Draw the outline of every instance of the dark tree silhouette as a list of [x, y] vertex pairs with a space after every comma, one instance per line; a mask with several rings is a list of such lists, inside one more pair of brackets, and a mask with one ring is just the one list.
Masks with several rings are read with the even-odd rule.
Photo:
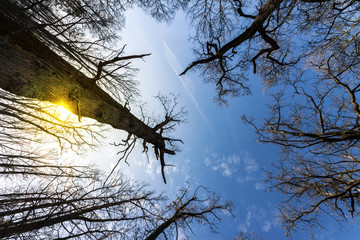
[[221, 219], [217, 216], [223, 211], [231, 211], [232, 206], [231, 202], [223, 202], [215, 195], [205, 190], [206, 197], [202, 200], [198, 195], [199, 188], [192, 195], [188, 187], [180, 190], [180, 196], [168, 206], [166, 197], [147, 190], [146, 185], [133, 183], [119, 174], [114, 174], [111, 179], [104, 182], [104, 177], [99, 171], [88, 171], [88, 173], [81, 176], [70, 175], [66, 177], [60, 176], [52, 177], [48, 176], [41, 178], [28, 178], [28, 185], [14, 183], [0, 192], [1, 209], [0, 214], [0, 236], [4, 239], [100, 239], [154, 239], [163, 236], [177, 236], [179, 229], [186, 233], [195, 220], [198, 224], [207, 225], [213, 230], [216, 226], [216, 221]]
[[191, 69], [201, 69], [204, 81], [213, 83], [217, 86], [218, 93], [216, 100], [226, 103], [226, 96], [233, 96], [246, 95], [250, 93], [250, 86], [247, 82], [250, 68], [261, 76], [267, 86], [272, 85], [278, 82], [283, 82], [287, 75], [291, 75], [303, 67], [320, 48], [332, 46], [338, 42], [337, 37], [341, 35], [345, 37], [344, 33], [355, 36], [358, 22], [354, 19], [359, 7], [358, 1], [334, 1], [330, 0], [308, 1], [284, 1], [280, 0], [252, 1], [244, 2], [239, 0], [219, 1], [211, 1], [195, 0], [189, 2], [188, 16], [196, 30], [193, 37], [195, 45], [194, 49], [198, 59], [189, 64], [182, 74], [186, 73]]
[[239, 0], [225, 1], [210, 1], [190, 0], [187, 12], [195, 31], [193, 38], [195, 44], [194, 48], [197, 58], [181, 74], [185, 74], [192, 69], [201, 69], [204, 81], [216, 84], [218, 92], [216, 99], [221, 103], [226, 103], [226, 96], [246, 95], [250, 93], [249, 74], [250, 69], [261, 77], [266, 87], [279, 84], [280, 92], [274, 93], [268, 90], [275, 102], [269, 106], [270, 114], [262, 127], [258, 127], [249, 116], [243, 119], [254, 126], [261, 142], [276, 143], [282, 147], [282, 158], [276, 169], [269, 174], [270, 181], [274, 183], [274, 187], [289, 196], [288, 200], [281, 206], [283, 222], [291, 231], [299, 223], [303, 223], [303, 227], [320, 224], [322, 213], [338, 216], [339, 222], [345, 218], [357, 216], [359, 196], [358, 153], [360, 112], [359, 107], [359, 21], [357, 16], [360, 6], [359, 1], [310, 0], [296, 1], [269, 0], [244, 2]]
[[[138, 1], [133, 3], [116, 1], [44, 1], [8, 1], [0, 1], [0, 56], [2, 80], [0, 80], [1, 93], [0, 98], [0, 177], [3, 182], [0, 192], [0, 238], [5, 239], [150, 239], [178, 236], [178, 230], [186, 233], [193, 222], [209, 226], [213, 232], [222, 211], [231, 211], [233, 205], [229, 202], [222, 202], [219, 197], [202, 187], [197, 188], [192, 194], [189, 187], [181, 189], [178, 198], [169, 204], [164, 196], [148, 190], [146, 186], [127, 179], [114, 170], [109, 176], [90, 166], [69, 164], [58, 159], [57, 152], [42, 151], [56, 144], [62, 150], [68, 148], [79, 152], [84, 144], [93, 147], [101, 136], [103, 124], [127, 131], [129, 136], [119, 144], [123, 147], [121, 159], [125, 160], [138, 139], [142, 139], [145, 152], [149, 143], [153, 145], [156, 155], [160, 160], [164, 180], [164, 154], [174, 154], [176, 149], [173, 143], [181, 140], [169, 138], [167, 134], [182, 120], [185, 113], [183, 109], [178, 110], [177, 96], [157, 96], [166, 116], [162, 120], [150, 119], [141, 110], [139, 118], [133, 115], [127, 107], [137, 94], [136, 85], [132, 79], [134, 71], [130, 66], [130, 60], [144, 58], [150, 54], [124, 55], [124, 46], [118, 53], [109, 49], [108, 42], [113, 39], [114, 26], [121, 25], [123, 11], [134, 4], [148, 8], [149, 13], [158, 18], [169, 20], [171, 16], [164, 7], [177, 8], [179, 3], [174, 4], [170, 1]], [[78, 118], [61, 116], [54, 104], [63, 105]]]
[[[169, 236], [174, 235], [178, 240], [178, 233], [180, 229], [185, 230], [189, 227], [192, 233], [191, 224], [195, 222], [201, 224], [207, 225], [210, 229], [210, 231], [216, 233], [216, 223], [222, 220], [217, 215], [222, 211], [226, 211], [231, 214], [233, 206], [232, 202], [221, 202], [220, 197], [201, 186], [196, 189], [193, 194], [189, 194], [189, 186], [180, 189], [178, 196], [170, 205], [168, 205], [164, 212], [164, 217], [160, 219], [156, 223], [156, 227], [144, 240], [153, 240], [158, 239], [159, 236], [164, 235], [167, 240]], [[200, 197], [201, 192], [205, 193], [205, 197]]]
[[261, 142], [268, 142], [277, 144], [282, 147], [282, 156], [274, 171], [269, 171], [269, 179], [274, 188], [288, 195], [288, 199], [280, 207], [283, 222], [289, 231], [296, 227], [321, 226], [321, 216], [328, 214], [340, 222], [351, 217], [358, 217], [360, 176], [359, 171], [359, 142], [360, 138], [359, 125], [359, 69], [359, 58], [353, 47], [354, 42], [346, 42], [346, 49], [341, 43], [334, 52], [317, 53], [322, 60], [313, 63], [312, 67], [317, 70], [300, 71], [298, 76], [293, 76], [287, 80], [287, 87], [278, 93], [273, 94], [274, 102], [269, 106], [270, 114], [263, 127], [257, 128], [249, 118], [244, 119], [254, 126]]
[[[182, 122], [182, 118], [176, 119], [182, 115], [171, 111], [172, 115], [166, 115], [164, 120], [156, 123], [152, 126], [147, 125], [127, 109], [126, 103], [131, 102], [137, 94], [136, 87], [132, 79], [133, 71], [129, 65], [132, 59], [142, 59], [151, 54], [124, 55], [124, 47], [117, 53], [108, 48], [107, 42], [114, 38], [112, 33], [115, 24], [122, 24], [122, 14], [127, 3], [103, 1], [88, 2], [89, 1], [56, 1], [52, 2], [42, 1], [33, 2], [27, 1], [12, 2], [3, 0], [0, 4], [1, 31], [0, 58], [2, 78], [0, 82], [0, 88], [18, 96], [64, 105], [68, 110], [77, 115], [80, 122], [83, 117], [91, 118], [101, 123], [108, 124], [114, 128], [124, 130], [130, 134], [127, 140], [133, 139], [142, 139], [145, 152], [149, 143], [153, 146], [155, 155], [159, 159], [163, 170], [165, 165], [164, 154], [174, 155], [175, 151], [171, 146], [173, 141], [180, 141], [166, 136], [166, 132], [174, 127], [173, 123]], [[90, 36], [86, 36], [87, 31], [100, 38], [96, 40], [89, 41]], [[163, 171], [163, 178], [166, 183], [165, 175]], [[126, 99], [120, 100], [120, 95]], [[108, 52], [108, 56], [103, 55]]]

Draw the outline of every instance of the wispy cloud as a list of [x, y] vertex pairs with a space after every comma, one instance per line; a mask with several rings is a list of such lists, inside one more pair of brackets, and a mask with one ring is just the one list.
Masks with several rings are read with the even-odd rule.
[[244, 163], [245, 167], [245, 171], [249, 174], [251, 174], [255, 172], [259, 169], [259, 166], [254, 159], [247, 156], [245, 156], [242, 160]]
[[[154, 157], [150, 155], [148, 160], [145, 156], [141, 160], [135, 161], [140, 169], [138, 170], [143, 173], [145, 172], [147, 177], [148, 177], [153, 181], [161, 178], [161, 167], [158, 160]], [[177, 178], [178, 179], [180, 175], [182, 180], [185, 178], [186, 182], [187, 181], [191, 178], [189, 173], [190, 169], [190, 160], [186, 159], [181, 166], [173, 165], [169, 165], [165, 167], [165, 175], [167, 179], [169, 185], [173, 185]]]
[[157, 173], [158, 164], [157, 164], [156, 160], [152, 158], [150, 161], [149, 159], [146, 165], [146, 168], [145, 173], [149, 175], [149, 176], [153, 181], [155, 178], [155, 173]]
[[256, 190], [264, 190], [265, 188], [265, 184], [262, 182], [258, 182], [254, 185]]
[[204, 161], [204, 163], [207, 167], [211, 165], [211, 160], [209, 158], [205, 158]]
[[235, 176], [240, 183], [244, 183], [249, 181], [256, 180], [255, 176], [259, 170], [259, 166], [257, 162], [253, 159], [249, 157], [248, 153], [243, 152], [243, 153], [226, 156], [218, 157], [217, 154], [211, 153], [210, 156], [204, 158], [204, 165], [212, 169], [213, 171], [220, 172], [223, 177], [231, 178]]
[[163, 46], [165, 54], [165, 57], [174, 72], [178, 77], [178, 78], [182, 84], [187, 94], [193, 103], [199, 114], [207, 127], [214, 136], [216, 135], [215, 129], [213, 128], [211, 124], [208, 120], [193, 93], [190, 79], [186, 76], [179, 76], [182, 71], [184, 68], [182, 67], [174, 54], [167, 44], [165, 40], [163, 40]]
[[272, 223], [273, 221], [270, 215], [266, 212], [264, 208], [255, 206], [256, 205], [251, 205], [246, 208], [246, 212], [247, 212], [245, 221], [239, 224], [237, 229], [244, 232], [248, 232], [256, 226], [260, 226], [262, 232], [267, 232], [277, 225]]

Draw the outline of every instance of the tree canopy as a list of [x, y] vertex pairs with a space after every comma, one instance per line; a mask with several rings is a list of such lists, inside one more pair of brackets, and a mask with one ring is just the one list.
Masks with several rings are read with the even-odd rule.
[[[136, 143], [141, 140], [144, 152], [153, 146], [155, 156], [160, 160], [164, 182], [165, 154], [174, 155], [176, 148], [173, 144], [182, 140], [168, 136], [168, 132], [184, 119], [184, 109], [175, 110], [178, 105], [176, 97], [170, 98], [158, 97], [166, 115], [159, 121], [149, 121], [146, 115], [136, 116], [128, 107], [138, 95], [134, 75], [137, 70], [130, 65], [130, 60], [140, 60], [151, 55], [147, 53], [125, 54], [125, 46], [115, 50], [111, 47], [117, 37], [114, 33], [124, 26], [124, 11], [136, 5], [160, 21], [170, 21], [179, 9], [185, 9], [194, 29], [192, 37], [196, 59], [187, 65], [181, 76], [194, 69], [200, 70], [204, 81], [213, 83], [217, 88], [216, 102], [227, 104], [227, 98], [251, 94], [251, 72], [260, 76], [269, 95], [274, 101], [268, 105], [269, 114], [262, 126], [257, 125], [251, 117], [244, 116], [244, 121], [253, 126], [261, 142], [274, 143], [282, 147], [281, 159], [268, 174], [272, 187], [289, 196], [280, 207], [282, 223], [290, 232], [297, 227], [320, 226], [323, 214], [335, 216], [338, 221], [358, 216], [360, 183], [358, 150], [360, 109], [358, 100], [360, 88], [359, 79], [359, 1], [311, 0], [282, 0], [244, 1], [239, 0], [123, 1], [104, 0], [88, 1], [27, 0], [9, 1], [0, 1], [0, 53], [1, 75], [0, 86], [3, 90], [0, 101], [2, 123], [1, 127], [7, 131], [0, 134], [2, 151], [2, 171], [6, 174], [40, 176], [46, 178], [56, 175], [57, 179], [76, 172], [76, 179], [88, 171], [74, 166], [48, 165], [36, 154], [21, 147], [24, 140], [35, 141], [27, 136], [21, 136], [20, 131], [39, 130], [56, 139], [62, 147], [67, 145], [73, 148], [82, 144], [93, 144], [86, 136], [92, 139], [97, 137], [99, 124], [84, 125], [73, 123], [69, 124], [50, 114], [36, 101], [45, 101], [58, 104], [62, 101], [70, 111], [78, 116], [78, 123], [85, 117], [127, 132], [129, 136], [118, 144], [123, 147], [121, 159], [126, 159]], [[198, 203], [203, 203], [195, 196], [185, 199], [187, 191], [183, 189], [181, 195], [165, 209], [174, 215], [161, 219], [162, 214], [147, 216], [147, 207], [143, 208], [141, 219], [149, 219], [152, 231], [142, 232], [140, 238], [154, 239], [169, 228], [176, 231], [194, 220], [204, 221], [211, 227], [215, 225], [203, 214], [220, 209], [230, 209], [230, 204], [218, 205], [217, 197], [210, 198], [215, 203], [208, 208], [199, 207]], [[92, 222], [96, 218], [95, 224], [83, 230], [74, 226], [58, 225], [58, 237], [67, 231], [79, 230], [79, 236], [84, 233], [97, 236], [94, 230], [104, 218], [95, 214], [90, 217], [82, 215], [76, 219]], [[3, 219], [3, 227], [15, 229], [25, 217], [20, 215], [29, 210], [20, 209], [17, 216], [16, 204], [10, 206], [8, 218]], [[70, 193], [70, 189], [59, 189], [61, 202]], [[16, 193], [6, 194], [4, 201], [13, 201]], [[111, 219], [122, 218], [114, 214], [111, 208]], [[99, 184], [97, 179], [86, 177], [94, 183]], [[127, 197], [136, 201], [132, 192]], [[6, 139], [9, 135], [13, 135], [9, 144]], [[31, 210], [36, 219], [38, 211]], [[100, 195], [94, 195], [92, 200], [97, 200]], [[45, 201], [41, 203], [53, 207], [50, 203]], [[154, 206], [151, 198], [147, 203]], [[31, 189], [30, 194], [39, 194]], [[52, 169], [52, 173], [41, 169]], [[97, 189], [101, 192], [105, 184]], [[110, 189], [108, 193], [118, 195]], [[196, 209], [201, 209], [197, 216]]]
[[[75, 159], [70, 163], [58, 158], [57, 151], [46, 151], [55, 145], [61, 151], [68, 149], [78, 152], [83, 145], [94, 147], [98, 139], [102, 137], [104, 124], [127, 131], [129, 136], [116, 145], [121, 146], [121, 160], [126, 160], [137, 140], [141, 138], [144, 151], [148, 151], [148, 143], [153, 142], [154, 152], [160, 161], [164, 181], [166, 183], [164, 154], [175, 154], [176, 147], [171, 143], [181, 141], [164, 136], [183, 120], [185, 111], [178, 108], [177, 96], [173, 95], [169, 97], [161, 95], [157, 97], [164, 110], [165, 119], [158, 121], [145, 116], [143, 110], [138, 117], [130, 113], [129, 104], [133, 104], [138, 94], [134, 77], [136, 69], [129, 65], [131, 59], [142, 59], [150, 54], [124, 55], [125, 46], [115, 52], [110, 47], [116, 37], [112, 32], [122, 28], [124, 10], [136, 4], [147, 7], [154, 17], [169, 20], [168, 12], [150, 9], [159, 7], [156, 2], [141, 1], [134, 3], [115, 1], [0, 1], [0, 58], [1, 66], [0, 127], [0, 177], [4, 184], [1, 188], [0, 237], [6, 239], [120, 239], [148, 239], [178, 237], [179, 232], [187, 234], [190, 224], [196, 223], [209, 226], [211, 231], [215, 231], [220, 212], [232, 210], [232, 203], [223, 201], [215, 194], [202, 187], [192, 190], [188, 186], [179, 190], [179, 196], [170, 204], [166, 197], [149, 190], [144, 184], [137, 184], [118, 173], [116, 169], [106, 174], [91, 166], [77, 164]], [[56, 105], [61, 105], [77, 116], [62, 117]]]
[[273, 101], [269, 106], [269, 115], [262, 126], [256, 125], [250, 116], [244, 117], [244, 121], [252, 125], [258, 134], [260, 142], [279, 144], [283, 150], [280, 161], [273, 170], [269, 170], [269, 179], [274, 188], [289, 196], [287, 200], [280, 206], [282, 221], [289, 231], [297, 227], [320, 226], [323, 214], [337, 217], [339, 221], [357, 216], [359, 196], [358, 155], [359, 127], [359, 36], [359, 23], [358, 13], [360, 6], [358, 1], [307, 0], [295, 1], [268, 0], [264, 1], [190, 1], [187, 14], [196, 30], [193, 35], [194, 48], [197, 58], [184, 69], [182, 75], [193, 69], [201, 70], [204, 81], [214, 83], [218, 92], [215, 100], [226, 104], [227, 97], [251, 94], [250, 70], [260, 76]]
[[[180, 230], [186, 236], [191, 229], [189, 224], [197, 223], [209, 227], [211, 231], [216, 231], [216, 224], [220, 219], [219, 215], [223, 211], [231, 211], [233, 206], [231, 202], [222, 201], [217, 195], [202, 187], [192, 190], [188, 186], [179, 190], [178, 197], [170, 203], [164, 195], [150, 191], [146, 185], [134, 183], [122, 175], [115, 174], [109, 179], [105, 179], [106, 175], [90, 167], [82, 166], [64, 166], [63, 173], [55, 172], [51, 174], [31, 176], [21, 179], [25, 182], [8, 181], [8, 186], [1, 189], [0, 196], [1, 207], [0, 218], [0, 236], [4, 239], [101, 239], [167, 239], [171, 236], [177, 238]], [[21, 180], [8, 171], [8, 176], [12, 176], [13, 180]], [[52, 170], [55, 166], [46, 166]]]
[[[165, 115], [162, 121], [148, 121], [146, 116], [135, 116], [130, 110], [129, 103], [133, 102], [137, 94], [136, 86], [133, 77], [134, 70], [130, 65], [130, 60], [143, 58], [151, 54], [124, 55], [124, 47], [118, 51], [110, 49], [109, 43], [115, 36], [111, 33], [121, 22], [122, 10], [127, 4], [98, 1], [94, 6], [87, 1], [72, 2], [44, 1], [35, 2], [27, 1], [15, 3], [4, 0], [1, 4], [1, 56], [0, 60], [2, 65], [1, 72], [3, 77], [0, 83], [1, 88], [11, 93], [24, 97], [63, 105], [73, 113], [77, 115], [80, 122], [82, 117], [87, 117], [111, 126], [116, 129], [124, 130], [130, 135], [123, 141], [118, 141], [130, 152], [133, 144], [141, 138], [144, 152], [148, 151], [148, 144], [153, 146], [155, 155], [161, 163], [163, 180], [166, 184], [164, 169], [166, 165], [165, 160], [165, 154], [175, 155], [174, 143], [182, 140], [168, 137], [167, 133], [183, 120], [185, 111], [175, 109], [176, 101], [173, 107], [163, 103]], [[112, 7], [106, 7], [111, 3]]]
[[[250, 91], [247, 74], [250, 68], [261, 76], [267, 86], [280, 82], [285, 82], [290, 77], [298, 76], [300, 71], [311, 63], [324, 65], [331, 52], [337, 52], [341, 46], [347, 46], [348, 52], [356, 48], [356, 27], [358, 23], [355, 18], [359, 6], [357, 1], [292, 1], [271, 0], [267, 1], [251, 1], [244, 3], [244, 1], [190, 1], [188, 16], [195, 27], [195, 32], [193, 36], [194, 44], [194, 49], [198, 59], [194, 61], [184, 70], [183, 74], [194, 68], [200, 69], [204, 75], [204, 81], [214, 83], [218, 91], [217, 100], [226, 101], [226, 96], [248, 95]], [[340, 59], [333, 58], [331, 64], [335, 66]], [[316, 63], [314, 57], [324, 61]]]

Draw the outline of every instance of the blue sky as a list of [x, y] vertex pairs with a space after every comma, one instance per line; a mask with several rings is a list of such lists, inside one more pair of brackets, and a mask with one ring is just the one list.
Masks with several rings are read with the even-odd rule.
[[[224, 215], [223, 221], [219, 226], [219, 235], [210, 235], [207, 228], [194, 226], [196, 236], [190, 235], [190, 239], [231, 239], [240, 231], [256, 232], [265, 239], [285, 239], [285, 232], [276, 219], [276, 206], [283, 196], [275, 192], [268, 192], [263, 182], [264, 176], [262, 169], [269, 169], [271, 163], [277, 161], [279, 149], [273, 145], [257, 143], [255, 134], [252, 128], [241, 123], [241, 118], [243, 114], [251, 115], [257, 119], [259, 124], [266, 115], [266, 104], [268, 99], [259, 80], [254, 76], [250, 77], [253, 92], [252, 96], [231, 99], [229, 107], [220, 107], [213, 102], [215, 90], [213, 85], [203, 83], [198, 73], [192, 72], [183, 77], [177, 76], [193, 58], [191, 44], [188, 40], [189, 34], [188, 24], [183, 14], [179, 13], [172, 23], [158, 23], [150, 17], [145, 15], [140, 10], [134, 9], [127, 13], [126, 27], [121, 34], [122, 39], [118, 45], [127, 44], [126, 54], [153, 53], [144, 60], [134, 60], [134, 65], [140, 69], [137, 78], [140, 82], [141, 100], [147, 103], [148, 114], [156, 113], [159, 108], [153, 97], [160, 92], [165, 93], [180, 93], [180, 104], [184, 106], [189, 113], [187, 123], [179, 126], [173, 135], [184, 140], [182, 151], [175, 156], [166, 158], [168, 163], [176, 166], [166, 168], [168, 184], [163, 184], [160, 172], [159, 164], [150, 153], [150, 163], [140, 152], [140, 148], [129, 157], [130, 167], [124, 163], [120, 163], [120, 168], [128, 175], [137, 180], [151, 183], [151, 188], [163, 191], [170, 197], [175, 195], [177, 188], [189, 182], [194, 189], [198, 185], [203, 185], [216, 192], [225, 199], [233, 201], [236, 207], [234, 211], [236, 218]], [[339, 226], [328, 220], [328, 230], [316, 233], [313, 239], [356, 239], [359, 233], [358, 228], [340, 231]], [[112, 146], [105, 144], [103, 148], [88, 154], [88, 157], [97, 162], [104, 169], [110, 169], [117, 162], [116, 149]], [[118, 131], [111, 131], [107, 142], [120, 141], [125, 134]], [[309, 232], [299, 231], [294, 234], [292, 239], [309, 239]]]

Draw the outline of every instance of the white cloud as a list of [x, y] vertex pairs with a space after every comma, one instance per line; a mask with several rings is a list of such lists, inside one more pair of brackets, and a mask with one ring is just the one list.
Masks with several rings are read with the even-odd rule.
[[232, 155], [228, 157], [228, 162], [232, 164], [236, 164], [240, 163], [240, 162], [241, 159], [239, 155]]
[[246, 155], [243, 159], [243, 161], [245, 165], [245, 171], [250, 174], [256, 172], [259, 168], [259, 167], [255, 160], [251, 158], [250, 158], [247, 156]]
[[246, 208], [247, 213], [246, 218], [244, 222], [238, 225], [238, 228], [241, 228], [246, 230], [251, 229], [253, 225], [259, 226], [261, 227], [261, 231], [266, 232], [270, 231], [273, 226], [273, 224], [271, 220], [270, 221], [271, 216], [264, 210], [264, 208], [253, 205], [252, 205]]
[[209, 158], [205, 158], [204, 161], [204, 163], [207, 167], [211, 165], [211, 162]]
[[258, 190], [264, 190], [265, 188], [265, 184], [261, 182], [257, 182], [255, 185], [255, 189]]
[[248, 228], [244, 223], [240, 223], [237, 227], [238, 231], [241, 232], [248, 232]]
[[255, 160], [249, 157], [247, 153], [233, 154], [232, 155], [219, 157], [218, 154], [212, 152], [206, 151], [207, 158], [206, 156], [203, 161], [205, 166], [208, 167], [214, 171], [219, 173], [223, 176], [227, 178], [231, 178], [236, 177], [238, 182], [244, 184], [245, 182], [257, 180], [256, 179], [255, 175], [259, 169], [259, 166]]
[[155, 175], [154, 170], [156, 166], [155, 167], [155, 162], [157, 161], [155, 161], [152, 159], [151, 159], [146, 166], [146, 168], [145, 172], [149, 175], [152, 180], [156, 179], [155, 178]]
[[173, 173], [178, 173], [179, 172], [179, 168], [176, 166], [171, 166], [170, 169], [171, 169]]
[[160, 165], [157, 165], [156, 172], [157, 175], [160, 175], [161, 173], [161, 169]]
[[269, 221], [264, 221], [261, 228], [263, 232], [267, 232], [271, 229], [272, 225], [271, 227], [271, 222]]
[[222, 175], [227, 177], [231, 177], [232, 173], [233, 173], [230, 169], [227, 163], [223, 162], [221, 164], [222, 171]]
[[251, 181], [255, 181], [257, 178], [253, 175], [246, 175], [245, 180], [246, 182]]
[[238, 176], [236, 180], [240, 183], [243, 184], [245, 183], [245, 178], [241, 177], [242, 176]]

